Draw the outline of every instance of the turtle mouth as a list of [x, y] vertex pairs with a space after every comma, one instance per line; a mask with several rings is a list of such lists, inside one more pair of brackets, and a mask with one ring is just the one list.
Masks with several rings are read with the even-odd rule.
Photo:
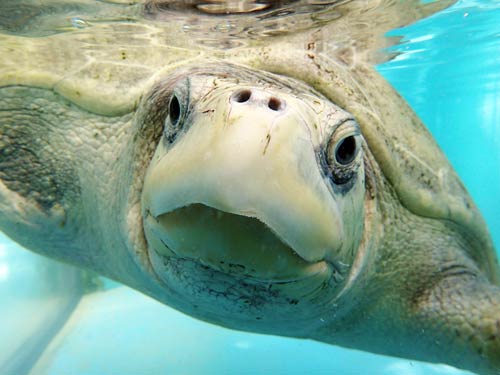
[[268, 226], [254, 216], [230, 213], [201, 204], [192, 204], [157, 216], [146, 214], [144, 227], [150, 250], [155, 257], [188, 259], [215, 270], [232, 276], [256, 279], [263, 282], [283, 282], [296, 281], [323, 273], [331, 273], [337, 266], [325, 260], [309, 261], [303, 258]]

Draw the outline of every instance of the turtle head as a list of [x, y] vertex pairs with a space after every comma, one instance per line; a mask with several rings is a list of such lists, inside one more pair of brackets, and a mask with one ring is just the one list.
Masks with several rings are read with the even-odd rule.
[[162, 133], [144, 179], [141, 205], [148, 256], [157, 279], [171, 290], [184, 296], [188, 313], [222, 324], [267, 332], [270, 321], [274, 333], [287, 334], [288, 324], [296, 326], [297, 318], [317, 320], [347, 282], [363, 233], [365, 187], [362, 139], [358, 125], [351, 115], [301, 83], [264, 73], [225, 66], [223, 74], [194, 71], [184, 72], [156, 86], [146, 103], [162, 122]]

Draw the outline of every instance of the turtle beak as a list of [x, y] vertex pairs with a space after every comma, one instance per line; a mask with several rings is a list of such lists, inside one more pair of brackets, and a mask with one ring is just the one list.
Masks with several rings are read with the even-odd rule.
[[[343, 234], [342, 217], [337, 203], [318, 165], [311, 128], [316, 120], [310, 108], [293, 96], [268, 92], [263, 89], [250, 88], [227, 93], [208, 103], [191, 116], [189, 129], [172, 146], [162, 141], [149, 167], [145, 180], [142, 200], [146, 234], [149, 244], [162, 242], [163, 250], [155, 246], [157, 251], [166, 255], [188, 256], [209, 264], [224, 263], [221, 247], [237, 264], [246, 263], [245, 257], [255, 257], [257, 246], [261, 251], [259, 257], [274, 256], [272, 247], [289, 248], [302, 262], [317, 263], [331, 258], [341, 246]], [[272, 241], [262, 228], [267, 228], [276, 238]], [[251, 267], [255, 268], [266, 261], [261, 259]], [[206, 224], [209, 220], [220, 221], [218, 225]], [[213, 229], [212, 237], [206, 233], [207, 226]], [[237, 249], [245, 246], [250, 248], [246, 250]]]

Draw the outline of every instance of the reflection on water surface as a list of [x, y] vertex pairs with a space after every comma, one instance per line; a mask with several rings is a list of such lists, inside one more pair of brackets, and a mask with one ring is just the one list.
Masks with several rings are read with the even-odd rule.
[[[96, 1], [88, 0], [58, 0], [48, 1], [26, 0], [4, 0], [0, 5], [0, 32], [23, 36], [40, 37], [61, 33], [75, 32], [101, 25], [97, 32], [112, 32], [115, 25], [129, 24], [146, 26], [151, 30], [165, 35], [164, 43], [173, 45], [222, 49], [247, 46], [251, 41], [262, 41], [270, 37], [292, 35], [308, 30], [313, 30], [324, 34], [325, 39], [339, 41], [356, 40], [363, 44], [362, 48], [371, 47], [371, 43], [365, 43], [362, 39], [369, 39], [393, 28], [407, 24], [443, 8], [453, 2], [449, 0], [443, 0], [424, 5], [418, 1], [395, 2], [391, 0], [371, 1], [336, 0], [330, 1], [313, 0], [291, 1], [235, 1], [121, 0]], [[322, 28], [340, 18], [346, 18], [336, 27]], [[130, 35], [143, 32], [141, 28], [131, 27], [126, 31]]]

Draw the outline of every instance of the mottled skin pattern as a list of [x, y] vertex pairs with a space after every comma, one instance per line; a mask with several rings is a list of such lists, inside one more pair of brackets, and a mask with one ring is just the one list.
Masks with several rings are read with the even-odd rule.
[[[380, 40], [358, 33], [358, 26], [371, 23], [378, 30], [399, 26], [430, 12], [417, 8], [385, 8], [380, 18], [356, 8], [358, 3], [338, 7], [344, 17], [318, 31], [314, 30], [244, 49], [213, 52], [164, 46], [156, 38], [155, 29], [147, 25], [95, 25], [97, 29], [39, 39], [0, 35], [0, 55], [12, 58], [0, 60], [0, 228], [20, 244], [42, 254], [95, 271], [122, 282], [184, 312], [207, 321], [237, 329], [311, 339], [379, 353], [447, 364], [485, 374], [500, 374], [500, 296], [498, 263], [484, 221], [436, 144], [406, 104], [371, 68], [374, 50], [382, 46]], [[206, 138], [191, 143], [199, 132], [207, 132], [216, 141], [229, 137], [229, 132], [212, 133], [262, 110], [262, 104], [269, 103], [268, 93], [294, 104], [286, 109], [292, 122], [305, 117], [310, 136], [281, 129], [281, 140], [271, 139], [266, 155], [289, 156], [289, 170], [316, 172], [325, 179], [318, 181], [285, 170], [283, 176], [293, 183], [304, 177], [304, 187], [328, 186], [346, 232], [332, 248], [341, 249], [318, 260], [293, 250], [285, 256], [295, 268], [285, 281], [257, 278], [258, 272], [271, 272], [274, 265], [263, 261], [250, 270], [241, 264], [215, 266], [213, 260], [185, 252], [179, 256], [159, 247], [162, 231], [146, 233], [157, 218], [144, 207], [143, 189], [152, 160], [170, 157], [174, 148], [188, 150], [196, 157]], [[309, 150], [322, 156], [342, 125], [342, 115], [356, 120], [351, 129], [359, 136], [358, 163], [348, 164], [354, 178], [347, 189], [334, 181], [335, 167], [318, 159], [306, 162], [296, 157], [297, 151]], [[230, 95], [245, 86], [261, 101], [249, 102], [249, 109], [236, 118]], [[189, 98], [181, 103], [180, 113], [188, 108], [190, 114], [180, 118], [178, 137], [166, 120], [172, 117], [173, 94]], [[263, 193], [255, 208], [266, 206], [271, 187], [266, 180], [259, 187]], [[255, 250], [264, 242], [265, 228], [256, 228]], [[86, 48], [67, 49], [68, 42], [82, 43]], [[326, 42], [325, 35], [339, 35], [338, 40]], [[321, 227], [314, 214], [305, 218]], [[318, 271], [310, 275], [304, 270], [317, 266]], [[285, 208], [296, 209], [291, 198]], [[305, 141], [300, 149], [294, 145], [297, 140]], [[223, 186], [236, 183], [228, 177]], [[351, 228], [362, 225], [362, 234]], [[304, 234], [304, 243], [315, 241]], [[326, 197], [312, 194], [312, 201]], [[363, 212], [353, 213], [360, 203]]]

